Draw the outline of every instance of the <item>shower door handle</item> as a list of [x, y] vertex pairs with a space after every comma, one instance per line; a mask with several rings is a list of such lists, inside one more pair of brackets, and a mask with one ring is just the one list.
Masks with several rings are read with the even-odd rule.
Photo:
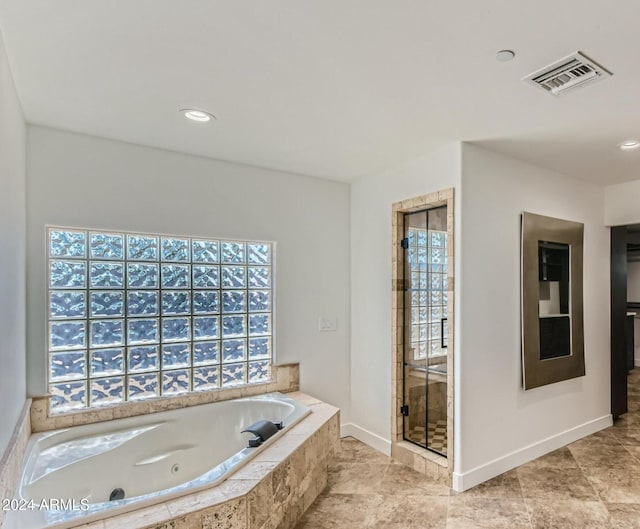
[[442, 349], [447, 348], [447, 345], [445, 340], [445, 336], [444, 329], [446, 320], [447, 322], [447, 317], [445, 317], [440, 319], [440, 327], [441, 347]]

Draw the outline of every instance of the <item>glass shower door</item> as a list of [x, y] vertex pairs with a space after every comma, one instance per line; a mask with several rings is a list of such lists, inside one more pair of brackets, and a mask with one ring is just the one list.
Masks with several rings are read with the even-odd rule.
[[447, 207], [437, 208], [404, 214], [404, 237], [402, 243], [404, 250], [404, 380], [403, 425], [404, 439], [446, 456], [447, 452], [447, 286]]

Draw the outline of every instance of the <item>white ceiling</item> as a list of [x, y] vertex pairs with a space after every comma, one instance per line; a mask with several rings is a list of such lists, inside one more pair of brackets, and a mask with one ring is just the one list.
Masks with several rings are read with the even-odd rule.
[[[473, 141], [499, 151], [595, 182], [612, 183], [640, 178], [640, 151], [621, 153], [615, 145], [628, 137], [640, 137], [640, 37], [640, 7], [637, 0], [465, 0], [224, 0], [0, 0], [0, 23], [24, 111], [28, 122], [173, 150], [344, 181], [387, 169], [450, 141]], [[522, 82], [521, 77], [579, 49], [614, 73], [611, 78], [557, 98]], [[186, 107], [203, 108], [219, 117], [208, 125], [187, 122], [176, 110]], [[508, 47], [518, 54], [512, 62], [497, 63], [494, 52]]]

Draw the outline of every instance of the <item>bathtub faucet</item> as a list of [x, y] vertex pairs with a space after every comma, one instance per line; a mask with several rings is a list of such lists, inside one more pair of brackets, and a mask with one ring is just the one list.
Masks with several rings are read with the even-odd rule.
[[241, 433], [249, 432], [256, 436], [253, 438], [249, 439], [249, 447], [256, 447], [266, 441], [284, 427], [283, 422], [276, 423], [266, 420], [261, 420], [244, 429]]

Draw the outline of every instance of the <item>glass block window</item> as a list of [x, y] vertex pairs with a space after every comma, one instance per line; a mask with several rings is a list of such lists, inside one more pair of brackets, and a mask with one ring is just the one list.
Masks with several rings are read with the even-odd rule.
[[408, 253], [407, 258], [412, 286], [410, 303], [411, 317], [410, 343], [416, 360], [446, 355], [448, 289], [447, 262], [447, 232], [438, 230], [408, 227]]
[[48, 323], [48, 375], [52, 412], [62, 412], [144, 399], [269, 381], [273, 353], [273, 245], [268, 242], [252, 242], [50, 227], [48, 231], [48, 278], [47, 301]]

